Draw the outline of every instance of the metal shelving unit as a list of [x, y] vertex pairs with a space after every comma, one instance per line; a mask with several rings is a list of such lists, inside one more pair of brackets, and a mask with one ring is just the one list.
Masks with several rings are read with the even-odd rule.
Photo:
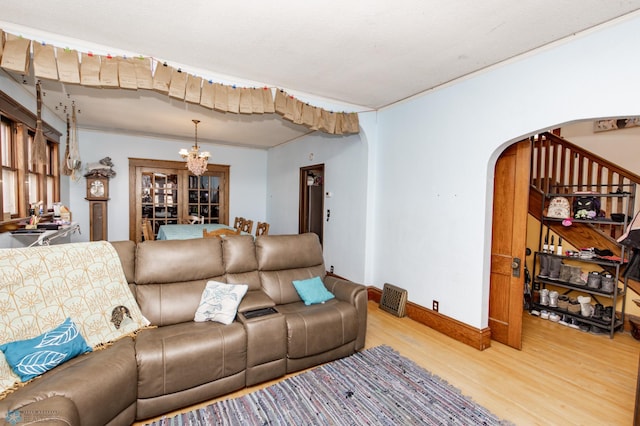
[[[592, 257], [570, 256], [563, 254], [544, 252], [544, 240], [548, 241], [550, 230], [548, 224], [562, 222], [561, 218], [546, 217], [544, 213], [545, 207], [553, 197], [564, 197], [570, 200], [587, 195], [602, 198], [613, 198], [625, 216], [622, 222], [615, 221], [610, 218], [600, 217], [593, 219], [577, 219], [571, 218], [572, 226], [589, 226], [595, 228], [602, 225], [626, 227], [633, 215], [632, 196], [635, 192], [635, 184], [629, 185], [619, 185], [625, 189], [617, 192], [586, 194], [582, 192], [571, 192], [571, 187], [562, 187], [564, 192], [560, 191], [544, 194], [544, 201], [542, 205], [541, 224], [538, 250], [535, 254], [534, 265], [533, 290], [538, 291], [550, 287], [556, 290], [560, 294], [571, 297], [576, 296], [588, 296], [597, 303], [605, 307], [613, 306], [611, 318], [594, 315], [585, 316], [580, 312], [576, 313], [559, 307], [542, 304], [540, 300], [533, 302], [533, 309], [555, 313], [566, 319], [585, 325], [594, 326], [608, 333], [611, 339], [617, 330], [623, 329], [626, 304], [627, 280], [624, 273], [628, 261], [624, 245], [620, 245], [620, 256], [604, 257], [596, 256]], [[559, 278], [541, 277], [538, 271], [542, 255], [548, 256], [548, 261], [560, 259], [561, 264], [579, 266], [583, 272], [584, 268], [592, 272], [605, 271], [613, 275], [614, 281], [612, 292], [601, 289], [563, 280]], [[621, 311], [616, 313], [615, 309], [620, 299]]]

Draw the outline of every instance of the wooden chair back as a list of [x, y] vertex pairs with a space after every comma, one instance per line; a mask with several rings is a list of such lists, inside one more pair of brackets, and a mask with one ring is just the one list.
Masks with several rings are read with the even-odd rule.
[[215, 230], [209, 231], [206, 229], [201, 230], [203, 234], [203, 238], [219, 238], [231, 236], [240, 234], [240, 230], [238, 229], [230, 229], [223, 228]]
[[190, 215], [181, 221], [182, 224], [204, 224], [204, 216]]
[[142, 222], [142, 230], [144, 241], [155, 240], [155, 236], [153, 228], [151, 223], [148, 219], [144, 218]]
[[269, 223], [263, 222], [257, 222], [256, 229], [256, 236], [264, 235], [268, 235], [269, 227]]
[[246, 233], [250, 234], [252, 233], [253, 225], [253, 220], [251, 220], [245, 219], [241, 227], [241, 231]]
[[245, 219], [242, 217], [235, 217], [233, 228], [237, 229], [241, 229], [244, 223]]

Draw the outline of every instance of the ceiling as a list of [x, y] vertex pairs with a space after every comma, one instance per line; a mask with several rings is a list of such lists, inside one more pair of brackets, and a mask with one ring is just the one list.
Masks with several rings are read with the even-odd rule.
[[[280, 0], [273, 2], [258, 0], [232, 1], [198, 0], [187, 2], [171, 0], [112, 0], [108, 2], [91, 2], [84, 0], [2, 0], [1, 29], [34, 40], [99, 54], [148, 56], [213, 81], [245, 87], [278, 87], [302, 100], [329, 110], [364, 111], [376, 110], [479, 71], [640, 9], [640, 0], [455, 0], [332, 0], [318, 1]], [[199, 140], [225, 144], [266, 148], [290, 141], [310, 132], [305, 126], [293, 124], [276, 114], [254, 115], [222, 113], [147, 90], [101, 89], [43, 81], [44, 105], [64, 119], [72, 101], [77, 106], [79, 127], [154, 136], [179, 140], [193, 139], [193, 119], [200, 119]], [[27, 78], [25, 87], [35, 93], [33, 78]], [[11, 75], [22, 83], [22, 76]]]

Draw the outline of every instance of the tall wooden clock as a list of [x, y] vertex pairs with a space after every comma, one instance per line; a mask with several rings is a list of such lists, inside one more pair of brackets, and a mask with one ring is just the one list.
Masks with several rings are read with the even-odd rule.
[[86, 175], [86, 198], [89, 202], [90, 224], [90, 241], [108, 240], [107, 203], [109, 199], [109, 178], [99, 175]]

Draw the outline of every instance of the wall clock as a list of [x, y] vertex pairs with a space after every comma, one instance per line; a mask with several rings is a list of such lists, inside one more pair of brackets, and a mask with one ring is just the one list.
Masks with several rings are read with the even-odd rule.
[[109, 198], [108, 189], [109, 191], [109, 178], [101, 176], [92, 176], [90, 175], [86, 177], [86, 200], [108, 200]]

